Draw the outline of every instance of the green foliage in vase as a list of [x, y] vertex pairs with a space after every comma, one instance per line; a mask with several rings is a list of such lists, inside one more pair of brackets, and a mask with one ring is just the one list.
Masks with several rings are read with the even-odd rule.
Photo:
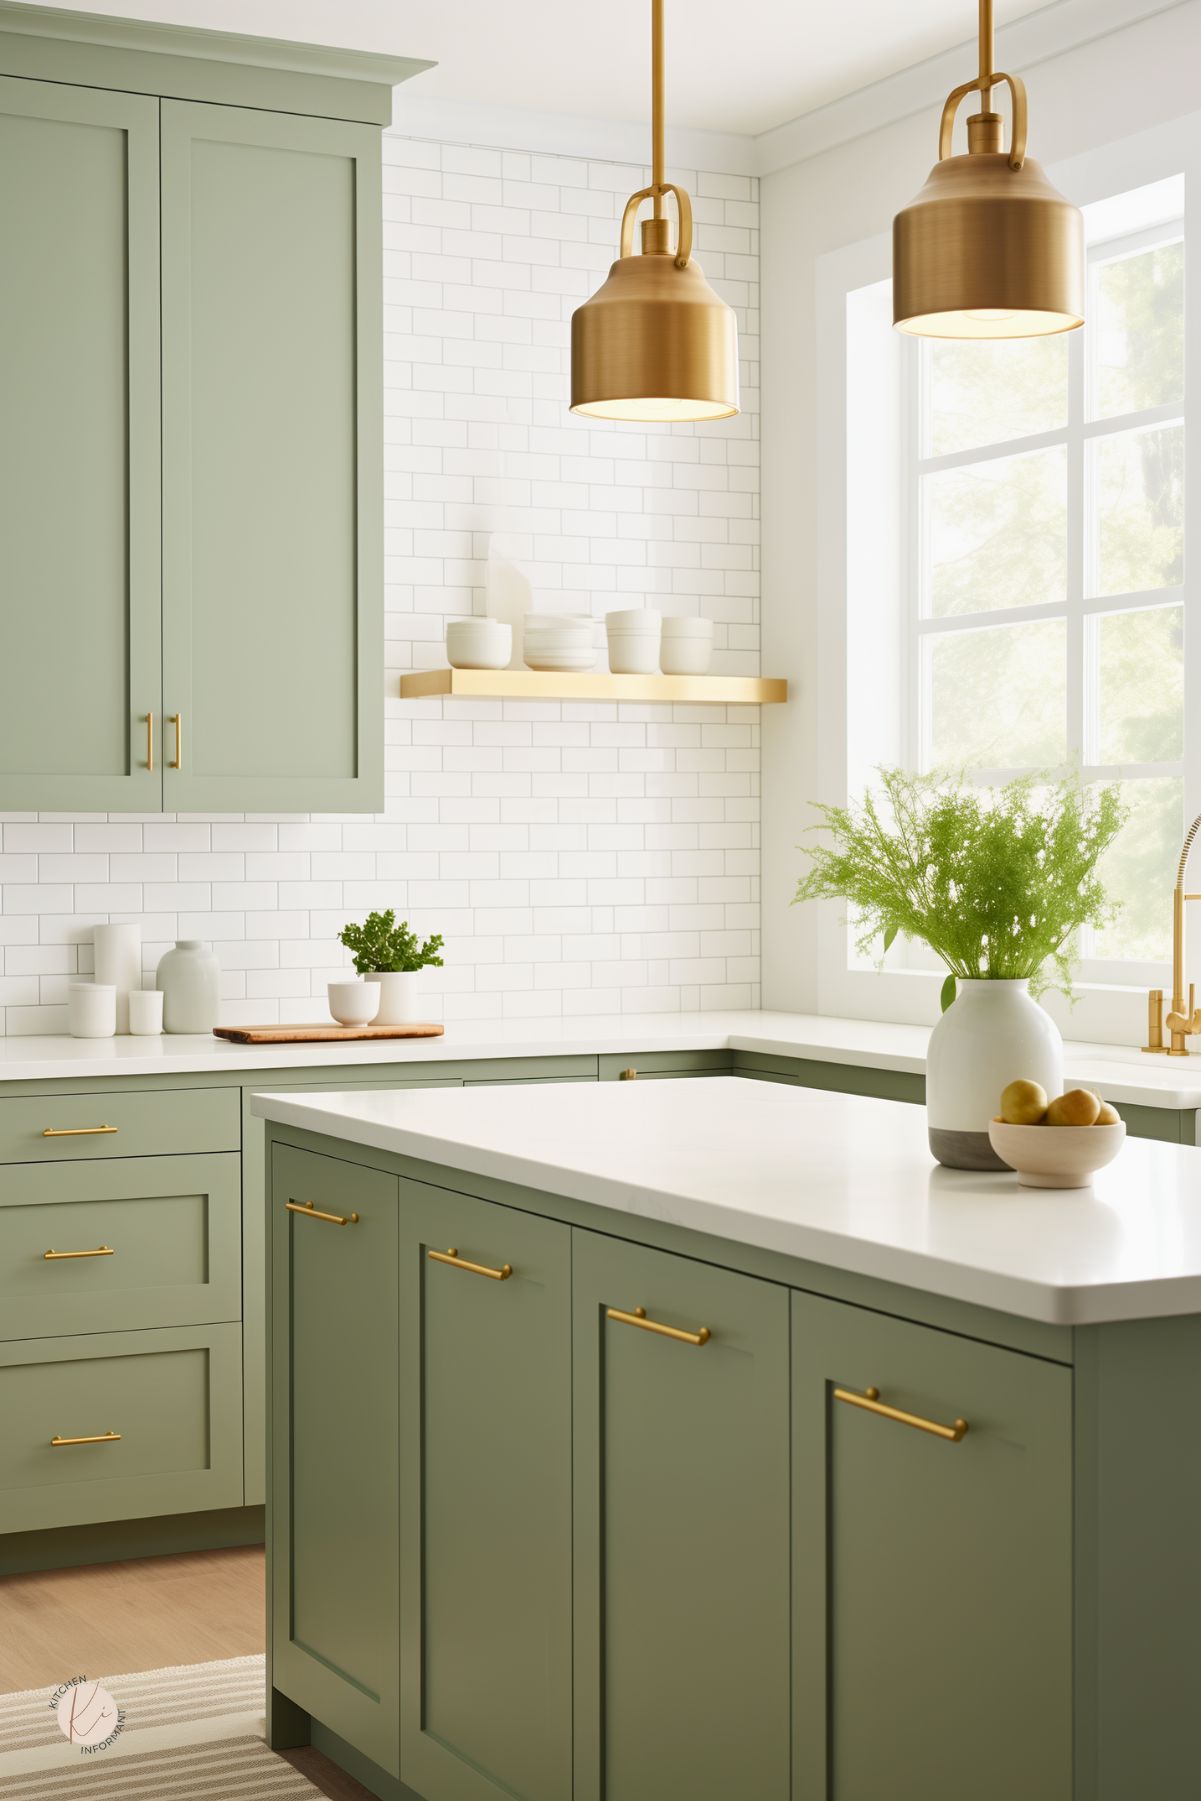
[[1097, 863], [1120, 829], [1126, 816], [1116, 784], [1086, 792], [1074, 781], [1027, 775], [992, 792], [937, 774], [922, 776], [885, 768], [880, 771], [881, 795], [868, 790], [859, 806], [817, 806], [823, 818], [813, 830], [829, 833], [830, 842], [811, 850], [811, 868], [798, 886], [794, 901], [837, 898], [850, 903], [860, 951], [888, 950], [898, 934], [926, 943], [950, 971], [943, 995], [944, 1009], [954, 997], [955, 979], [1028, 979], [1035, 993], [1054, 986], [1068, 993], [1078, 930], [1106, 925], [1116, 912], [1097, 873]]
[[380, 912], [372, 912], [362, 924], [347, 924], [339, 935], [341, 941], [353, 954], [354, 965], [358, 974], [412, 972], [427, 966], [443, 967], [443, 960], [439, 954], [445, 941], [441, 935], [433, 935], [422, 943], [404, 920], [398, 927], [393, 909]]

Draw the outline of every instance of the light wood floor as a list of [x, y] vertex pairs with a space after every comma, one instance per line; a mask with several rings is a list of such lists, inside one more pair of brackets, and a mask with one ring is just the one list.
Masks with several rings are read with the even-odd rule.
[[[181, 1555], [149, 1558], [0, 1578], [0, 1693], [52, 1686], [74, 1673], [116, 1673], [247, 1655], [264, 1650], [264, 1554], [261, 1545]], [[284, 1754], [332, 1801], [375, 1801], [369, 1792], [314, 1750], [307, 1748]]]

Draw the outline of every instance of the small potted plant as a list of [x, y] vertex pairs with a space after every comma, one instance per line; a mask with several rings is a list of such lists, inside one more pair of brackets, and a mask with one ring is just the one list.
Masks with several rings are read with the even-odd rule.
[[868, 792], [859, 806], [818, 806], [830, 842], [817, 847], [794, 900], [843, 899], [854, 914], [859, 950], [887, 953], [898, 934], [927, 944], [948, 970], [941, 991], [942, 1015], [931, 1036], [925, 1077], [930, 1147], [937, 1160], [957, 1168], [1004, 1168], [989, 1142], [988, 1125], [1001, 1092], [1012, 1080], [1030, 1079], [1057, 1095], [1062, 1089], [1062, 1043], [1053, 1021], [1030, 997], [1055, 986], [1070, 996], [1071, 967], [1080, 928], [1105, 924], [1115, 915], [1096, 867], [1126, 819], [1117, 785], [1086, 791], [1072, 779], [1027, 775], [991, 792], [938, 774], [922, 776], [886, 768], [879, 772], [882, 793]]
[[436, 934], [422, 942], [405, 920], [398, 925], [393, 910], [371, 912], [362, 924], [349, 923], [339, 934], [341, 942], [351, 951], [356, 971], [368, 981], [380, 984], [380, 1005], [373, 1022], [378, 1025], [399, 1025], [415, 1023], [419, 1018], [418, 974], [424, 967], [443, 967], [443, 937]]

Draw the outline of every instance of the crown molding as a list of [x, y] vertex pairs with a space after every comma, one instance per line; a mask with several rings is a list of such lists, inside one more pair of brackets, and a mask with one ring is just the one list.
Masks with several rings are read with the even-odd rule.
[[[423, 97], [418, 88], [406, 88], [395, 94], [391, 135], [434, 140], [483, 148], [506, 149], [625, 163], [641, 170], [650, 163], [650, 123], [627, 122]], [[756, 140], [749, 135], [668, 128], [666, 136], [667, 161], [675, 169], [749, 175], [756, 172]]]
[[[939, 107], [948, 92], [976, 67], [976, 42], [974, 37], [951, 50], [921, 61], [754, 138], [755, 172], [769, 174], [822, 153], [930, 107]], [[996, 31], [997, 65], [1021, 73], [1055, 57], [1156, 15], [1194, 4], [1196, 0], [1057, 0]]]

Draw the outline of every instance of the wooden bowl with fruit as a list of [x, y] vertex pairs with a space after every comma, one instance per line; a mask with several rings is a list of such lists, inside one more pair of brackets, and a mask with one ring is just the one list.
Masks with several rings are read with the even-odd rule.
[[1040, 1085], [1029, 1080], [1009, 1083], [1001, 1097], [1001, 1111], [989, 1124], [989, 1138], [994, 1150], [1016, 1173], [1022, 1186], [1064, 1189], [1090, 1187], [1095, 1172], [1110, 1163], [1120, 1151], [1127, 1129], [1114, 1108], [1088, 1089], [1074, 1089], [1050, 1101]]

